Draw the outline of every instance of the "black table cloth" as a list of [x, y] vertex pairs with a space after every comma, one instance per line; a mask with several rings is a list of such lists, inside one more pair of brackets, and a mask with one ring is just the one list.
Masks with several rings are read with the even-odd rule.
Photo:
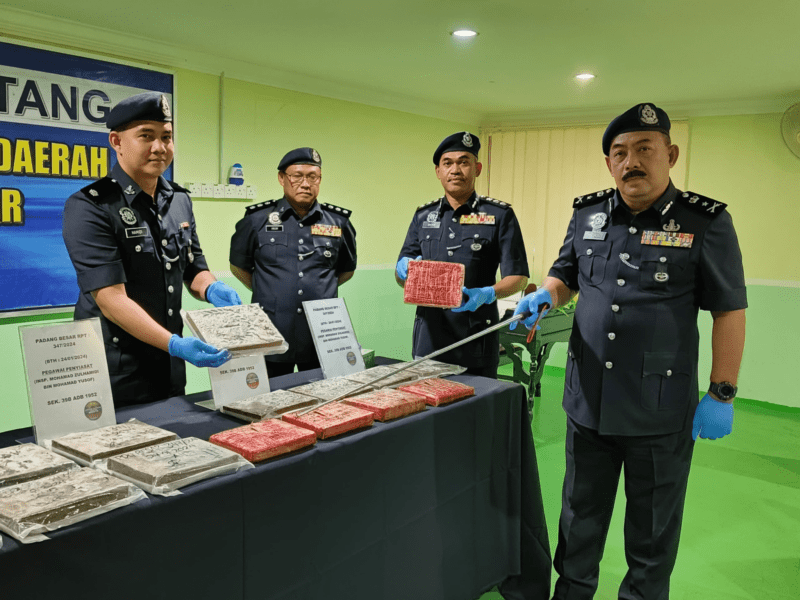
[[[312, 448], [262, 463], [252, 469], [193, 484], [174, 497], [149, 496], [146, 500], [49, 534], [50, 541], [24, 545], [4, 534], [0, 554], [0, 588], [4, 600], [43, 598], [193, 598], [281, 600], [472, 600], [498, 583], [506, 600], [549, 599], [551, 563], [536, 462], [522, 386], [464, 375], [453, 378], [476, 388], [474, 397], [318, 443]], [[205, 438], [243, 423], [193, 404], [211, 396], [208, 392], [118, 410], [118, 423], [133, 417], [179, 434]], [[321, 378], [320, 370], [273, 378], [271, 389], [283, 389]], [[0, 448], [32, 434], [30, 428], [0, 434]]]

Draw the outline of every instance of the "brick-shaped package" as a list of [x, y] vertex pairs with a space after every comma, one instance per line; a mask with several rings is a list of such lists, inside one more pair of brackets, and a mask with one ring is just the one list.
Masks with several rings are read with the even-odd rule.
[[348, 398], [344, 403], [372, 412], [377, 420], [384, 421], [399, 418], [425, 409], [425, 399], [420, 395], [393, 389], [383, 389], [371, 393]]
[[337, 402], [331, 402], [304, 415], [286, 414], [281, 418], [285, 421], [312, 431], [321, 439], [330, 438], [358, 428], [371, 426], [374, 419], [372, 412]]
[[269, 419], [211, 435], [210, 442], [231, 450], [238, 453], [251, 462], [258, 462], [315, 444], [317, 437], [314, 432], [276, 419]]
[[420, 260], [422, 261], [408, 261], [408, 275], [404, 288], [404, 303], [422, 306], [445, 308], [455, 308], [462, 304], [462, 288], [464, 284], [465, 266], [459, 263]]
[[470, 386], [454, 381], [436, 378], [431, 378], [418, 381], [410, 385], [399, 387], [399, 390], [417, 394], [424, 397], [427, 404], [434, 406], [438, 406], [474, 395], [474, 388]]

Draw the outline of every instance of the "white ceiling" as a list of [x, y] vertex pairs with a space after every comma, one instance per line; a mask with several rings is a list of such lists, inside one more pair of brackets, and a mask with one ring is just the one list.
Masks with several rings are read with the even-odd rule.
[[[1, 35], [39, 40], [171, 67], [183, 67], [321, 95], [483, 125], [502, 123], [545, 123], [604, 120], [639, 101], [651, 101], [669, 110], [672, 116], [781, 111], [800, 99], [799, 0], [738, 1], [734, 0], [563, 0], [557, 3], [515, 0], [388, 0], [306, 0], [294, 3], [250, 0], [230, 4], [205, 0], [138, 0], [129, 3], [116, 0], [15, 0], [1, 5], [0, 30]], [[458, 42], [448, 33], [459, 26], [472, 26], [481, 34], [469, 43]], [[598, 77], [587, 83], [578, 83], [573, 76], [587, 69]]]

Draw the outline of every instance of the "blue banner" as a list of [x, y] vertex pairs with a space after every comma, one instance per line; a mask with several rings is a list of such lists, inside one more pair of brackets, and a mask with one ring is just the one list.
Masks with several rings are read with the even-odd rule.
[[[166, 94], [173, 108], [173, 75], [165, 73], [46, 50], [0, 42], [0, 312], [75, 305], [78, 297], [77, 280], [61, 235], [64, 202], [72, 193], [107, 174], [117, 160], [109, 144], [105, 122], [111, 107], [124, 98], [146, 91], [158, 91]], [[172, 166], [164, 176], [171, 178]]]

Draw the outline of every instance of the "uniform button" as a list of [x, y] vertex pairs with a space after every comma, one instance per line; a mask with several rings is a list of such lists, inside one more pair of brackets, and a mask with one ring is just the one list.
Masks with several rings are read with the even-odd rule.
[[629, 228], [629, 232], [632, 234], [636, 234], [637, 232], [637, 228], [632, 226]]
[[593, 251], [592, 249], [587, 249], [586, 254], [588, 255], [592, 255]]
[[669, 378], [672, 374], [672, 370], [667, 370], [666, 373], [666, 374]]
[[166, 247], [168, 243], [166, 239], [162, 239], [162, 241], [161, 243], [163, 247]]
[[298, 241], [299, 244], [303, 244], [304, 242], [303, 238], [300, 238]]
[[275, 242], [275, 238], [270, 238], [270, 242], [273, 243]]
[[612, 369], [613, 367], [613, 363], [609, 361], [605, 363], [605, 367], [608, 369]]
[[297, 311], [298, 314], [302, 314], [302, 308], [298, 308]]
[[298, 276], [301, 277], [303, 277], [303, 272], [299, 272]]
[[163, 220], [163, 218], [161, 214], [158, 214], [158, 217], [159, 221]]
[[303, 290], [298, 290], [298, 295], [303, 295]]
[[454, 233], [450, 233], [449, 236], [450, 240], [451, 239], [455, 238], [455, 234]]
[[457, 222], [457, 220], [455, 217], [453, 218], [452, 219], [453, 222]]
[[166, 263], [165, 267], [167, 271], [168, 270], [171, 270], [172, 267], [170, 263]]
[[299, 256], [298, 259], [299, 261], [303, 261], [304, 259], [304, 257], [303, 256]]
[[617, 281], [617, 285], [621, 287], [625, 285], [625, 280], [623, 279], [618, 279]]
[[487, 318], [486, 323], [487, 325], [491, 325], [491, 320], [488, 320]]
[[136, 245], [135, 247], [135, 251], [137, 252], [141, 252], [142, 249], [140, 245]]
[[173, 314], [173, 309], [168, 309], [168, 316], [172, 316]]
[[119, 342], [119, 338], [117, 337], [113, 337], [112, 339], [113, 343], [117, 343]]
[[298, 227], [301, 228], [304, 226], [303, 223], [298, 223]]
[[474, 238], [477, 238], [475, 239], [479, 238], [479, 234], [475, 233], [477, 234], [474, 234]]
[[453, 251], [448, 251], [448, 255], [451, 256], [453, 256]]
[[430, 235], [428, 235], [427, 234], [426, 239], [430, 239]]
[[326, 245], [326, 246], [330, 247], [331, 246], [331, 242], [327, 242]]
[[627, 253], [622, 253], [620, 256], [621, 259], [624, 260], [628, 260], [630, 257], [631, 256]]
[[667, 258], [663, 256], [658, 260], [662, 263], [666, 263], [667, 262]]
[[174, 292], [174, 288], [171, 284], [169, 287], [168, 285], [168, 291], [169, 293], [173, 293]]
[[614, 340], [616, 336], [615, 333], [612, 332], [608, 334], [608, 339], [610, 340]]
[[612, 311], [616, 313], [617, 312], [619, 311], [620, 306], [615, 304], [611, 306]]

